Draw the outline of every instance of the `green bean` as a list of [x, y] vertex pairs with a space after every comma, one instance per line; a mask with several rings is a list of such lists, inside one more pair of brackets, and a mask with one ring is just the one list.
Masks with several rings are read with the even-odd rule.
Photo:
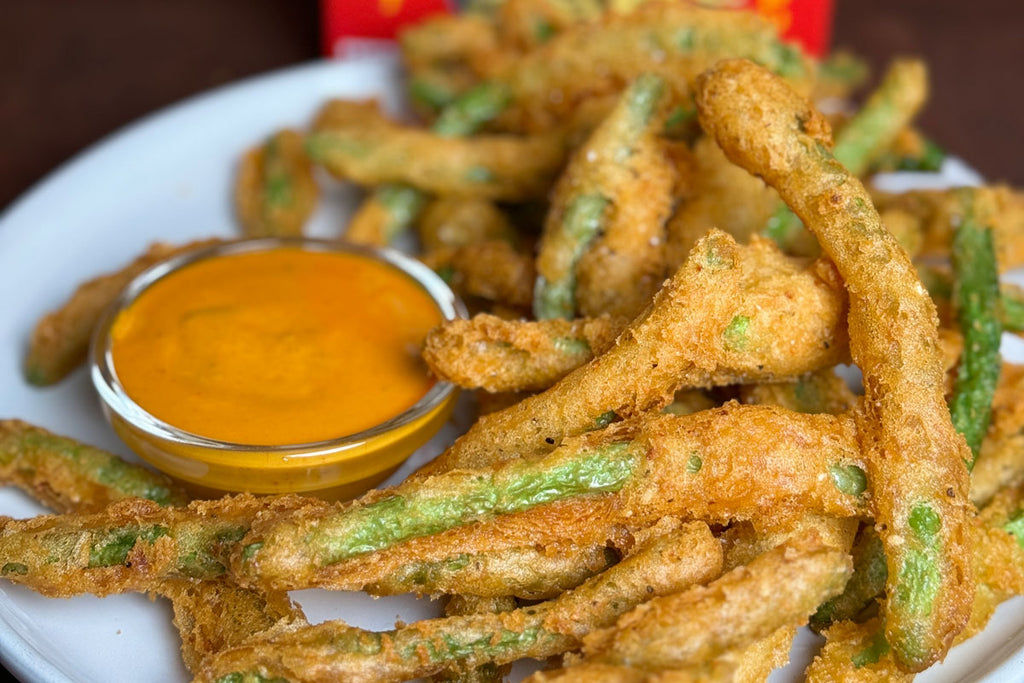
[[872, 160], [889, 147], [897, 136], [917, 113], [927, 98], [927, 75], [924, 63], [916, 59], [897, 59], [892, 64], [878, 87], [855, 115], [840, 130], [836, 137], [833, 156], [854, 175], [861, 175], [867, 171]]
[[38, 498], [46, 505], [62, 512], [78, 511], [85, 512], [98, 511], [114, 500], [131, 497], [148, 499], [160, 505], [185, 505], [190, 497], [165, 476], [125, 461], [115, 455], [17, 420], [0, 420], [0, 480], [18, 486]]
[[971, 453], [952, 425], [944, 398], [944, 369], [940, 355], [935, 310], [904, 251], [882, 224], [864, 187], [828, 152], [829, 128], [821, 114], [777, 77], [748, 61], [722, 61], [703, 77], [697, 99], [702, 122], [732, 160], [771, 184], [817, 237], [842, 276], [850, 293], [850, 351], [864, 375], [863, 427], [868, 443], [868, 475], [875, 515], [886, 549], [889, 574], [886, 609], [887, 637], [899, 662], [908, 670], [920, 671], [942, 657], [969, 619], [971, 590], [970, 550], [966, 536], [969, 479], [964, 463]]
[[696, 522], [654, 538], [621, 563], [551, 601], [519, 609], [507, 614], [477, 614], [424, 621], [384, 633], [368, 633], [334, 621], [269, 639], [272, 649], [259, 642], [230, 651], [214, 659], [198, 681], [235, 680], [224, 677], [257, 670], [261, 675], [284, 676], [286, 680], [304, 680], [310, 675], [305, 666], [316, 666], [318, 672], [330, 671], [329, 676], [348, 681], [399, 681], [431, 674], [452, 665], [469, 668], [490, 662], [498, 665], [526, 657], [542, 659], [580, 647], [583, 636], [594, 629], [611, 625], [622, 614], [650, 598], [665, 595], [714, 578], [721, 571], [722, 549], [705, 524]]
[[[354, 231], [359, 235], [378, 235], [376, 244], [384, 245], [392, 243], [397, 237], [410, 229], [426, 202], [426, 195], [419, 189], [406, 185], [393, 185], [374, 191], [362, 204], [353, 218], [353, 226], [360, 226]], [[462, 94], [445, 106], [437, 120], [434, 131], [444, 137], [461, 137], [470, 135], [498, 116], [508, 103], [508, 91], [499, 84], [485, 83]]]
[[853, 573], [843, 592], [822, 604], [810, 619], [810, 626], [820, 633], [836, 621], [852, 620], [883, 593], [888, 575], [884, 549], [881, 539], [871, 526], [866, 526], [861, 531], [852, 551], [854, 565]]
[[958, 311], [959, 326], [964, 340], [964, 349], [959, 362], [950, 410], [955, 428], [964, 435], [972, 454], [967, 469], [972, 469], [990, 422], [993, 398], [1001, 367], [999, 352], [1002, 330], [999, 318], [1000, 306], [998, 274], [992, 231], [981, 222], [980, 210], [971, 189], [963, 189], [966, 210], [954, 234], [952, 254], [955, 277], [953, 298]]
[[512, 94], [512, 104], [500, 122], [513, 130], [549, 130], [563, 122], [585, 96], [610, 94], [645, 73], [654, 73], [664, 79], [677, 101], [685, 101], [697, 76], [717, 60], [732, 56], [745, 56], [809, 88], [815, 67], [797, 48], [781, 41], [774, 26], [754, 13], [724, 12], [696, 8], [688, 3], [648, 2], [626, 14], [606, 13], [600, 20], [570, 26], [544, 43], [497, 69], [490, 80], [505, 84]]
[[538, 276], [534, 291], [534, 315], [539, 319], [574, 318], [576, 309], [576, 267], [589, 245], [601, 235], [618, 206], [629, 200], [638, 165], [645, 164], [649, 153], [644, 139], [654, 135], [660, 120], [656, 115], [665, 90], [665, 83], [661, 78], [645, 73], [628, 87], [613, 110], [572, 158], [556, 187], [537, 258]]
[[[893, 62], [879, 86], [854, 116], [837, 134], [832, 154], [852, 175], [861, 176], [869, 169], [870, 163], [888, 148], [899, 133], [917, 113], [927, 97], [927, 78], [924, 63], [919, 60], [898, 59]], [[782, 202], [762, 231], [763, 235], [776, 241], [784, 250], [791, 251], [801, 243], [800, 237], [804, 234], [802, 221]]]
[[1000, 288], [1000, 319], [1005, 330], [1016, 333], [1024, 332], [1024, 289], [1011, 283], [1001, 283]]
[[283, 549], [300, 542], [306, 557], [303, 561], [316, 566], [328, 566], [358, 555], [385, 548], [405, 539], [432, 534], [473, 521], [524, 510], [546, 503], [582, 494], [618, 491], [630, 480], [637, 465], [636, 454], [625, 441], [590, 448], [562, 449], [543, 461], [520, 462], [489, 472], [455, 472], [449, 477], [425, 481], [418, 485], [403, 487], [377, 501], [355, 506], [312, 522], [295, 520], [282, 521], [257, 539], [248, 541], [243, 553], [243, 569], [250, 571], [257, 567], [261, 573], [281, 570], [295, 558], [280, 554]]
[[313, 177], [311, 164], [303, 150], [302, 136], [293, 130], [283, 130], [270, 137], [262, 146], [248, 152], [242, 160], [235, 185], [235, 204], [245, 236], [253, 237], [300, 235], [307, 220], [315, 208], [320, 191]]
[[[337, 510], [315, 510], [260, 522], [245, 540], [235, 568], [242, 581], [287, 589], [349, 580], [343, 562], [405, 540], [421, 539], [425, 550], [436, 553], [448, 530], [487, 520], [504, 542], [518, 544], [517, 534], [539, 535], [535, 524], [519, 524], [509, 512], [530, 510], [550, 501], [612, 506], [598, 517], [603, 526], [617, 522], [645, 525], [664, 515], [683, 515], [720, 522], [778, 515], [783, 517], [810, 503], [817, 512], [845, 517], [861, 514], [867, 501], [860, 491], [837, 487], [827, 473], [832, 466], [864, 469], [851, 417], [794, 414], [775, 407], [731, 405], [687, 416], [661, 415], [641, 423], [621, 422], [566, 442], [546, 457], [515, 460], [488, 469], [462, 470], [411, 480], [367, 502]], [[756, 461], [757, 477], [744, 462], [748, 443], [760, 433], [770, 445]], [[566, 538], [550, 520], [545, 530], [556, 538]], [[703, 459], [698, 472], [689, 466], [693, 454]]]
[[[162, 476], [97, 449], [17, 421], [0, 421], [0, 482], [16, 485], [45, 504], [65, 513], [99, 511], [113, 501], [131, 497], [143, 497], [162, 505], [185, 505], [188, 495]], [[182, 657], [189, 670], [195, 672], [203, 661], [214, 652], [239, 643], [248, 637], [282, 623], [304, 623], [304, 615], [284, 594], [242, 588], [226, 580], [193, 582], [189, 580], [155, 581], [154, 592], [170, 600], [174, 613], [174, 621], [182, 640]], [[90, 557], [113, 553], [114, 546], [91, 550]], [[31, 570], [27, 563], [10, 562], [4, 566], [17, 566], [24, 576]], [[114, 559], [122, 559], [123, 545]], [[156, 533], [142, 534], [153, 540]]]

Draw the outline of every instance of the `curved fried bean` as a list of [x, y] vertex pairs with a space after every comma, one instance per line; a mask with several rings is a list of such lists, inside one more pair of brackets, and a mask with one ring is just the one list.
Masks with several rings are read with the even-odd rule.
[[59, 381], [85, 360], [91, 335], [103, 311], [109, 306], [132, 279], [154, 264], [182, 252], [218, 244], [222, 240], [204, 240], [177, 246], [154, 242], [146, 252], [118, 271], [100, 276], [83, 283], [61, 307], [43, 316], [33, 330], [24, 369], [26, 379], [34, 385], [47, 385]]
[[993, 398], [1001, 368], [999, 349], [1002, 333], [1000, 318], [1000, 287], [992, 231], [984, 223], [987, 212], [976, 200], [972, 189], [963, 189], [963, 193], [972, 196], [964, 201], [965, 211], [955, 230], [952, 248], [954, 276], [953, 298], [964, 346], [957, 369], [953, 395], [950, 401], [950, 410], [954, 427], [964, 436], [971, 451], [968, 469], [972, 470], [990, 423]]
[[[628, 234], [633, 231], [641, 242], [640, 249], [627, 249], [622, 253], [639, 255], [638, 263], [624, 265], [632, 274], [626, 277], [626, 292], [638, 289], [641, 307], [659, 284], [662, 264], [658, 238], [670, 206], [673, 169], [659, 147], [656, 135], [663, 121], [659, 114], [664, 98], [665, 85], [663, 79], [644, 73], [625, 90], [614, 109], [573, 156], [555, 186], [537, 257], [538, 277], [534, 293], [534, 314], [537, 319], [574, 318], [577, 310], [577, 264], [587, 274], [579, 289], [589, 288], [589, 315], [611, 311], [593, 309], [607, 305], [605, 287], [623, 285], [624, 281], [616, 277], [610, 282], [602, 282], [595, 270], [614, 270], [611, 263], [597, 264], [609, 247], [597, 245], [608, 240], [631, 243]], [[630, 308], [637, 297], [616, 289]], [[594, 254], [585, 268], [582, 262], [586, 254]]]
[[554, 386], [507, 409], [484, 416], [447, 450], [421, 470], [422, 474], [482, 466], [505, 459], [527, 457], [546, 452], [567, 436], [593, 429], [613, 413], [624, 419], [666, 406], [680, 387], [704, 387], [748, 381], [781, 380], [845, 361], [847, 350], [844, 302], [835, 294], [842, 286], [828, 263], [819, 262], [806, 269], [784, 256], [765, 239], [744, 247], [717, 230], [698, 242], [687, 262], [657, 294], [652, 305], [624, 331], [613, 348], [570, 373]]
[[[850, 174], [861, 177], [869, 170], [871, 162], [888, 149], [899, 134], [916, 115], [927, 99], [928, 91], [927, 71], [924, 62], [918, 59], [896, 59], [890, 66], [881, 83], [859, 110], [840, 130], [836, 136], [833, 156]], [[815, 245], [806, 239], [806, 233], [800, 220], [786, 205], [781, 203], [762, 234], [778, 242], [787, 252], [816, 254]]]
[[973, 586], [966, 521], [969, 510], [966, 444], [953, 428], [944, 399], [935, 310], [904, 252], [881, 224], [864, 188], [828, 153], [828, 124], [806, 101], [769, 72], [743, 60], [722, 62], [702, 77], [697, 98], [702, 124], [713, 134], [730, 158], [773, 185], [817, 238], [842, 275], [850, 295], [851, 353], [865, 376], [864, 426], [877, 521], [886, 547], [889, 569], [886, 633], [900, 663], [909, 670], [921, 670], [942, 657], [969, 617]]
[[292, 130], [283, 130], [270, 137], [264, 144], [246, 153], [242, 159], [235, 184], [235, 203], [244, 234], [248, 237], [287, 236], [301, 235], [305, 223], [315, 208], [319, 195], [319, 189], [313, 177], [311, 163], [304, 151], [302, 135]]
[[468, 320], [458, 319], [440, 325], [428, 334], [423, 351], [423, 358], [436, 376], [466, 388], [481, 388], [491, 392], [516, 391], [538, 391], [548, 388], [571, 371], [609, 349], [628, 321], [622, 318], [602, 317], [576, 320], [510, 321], [486, 314], [479, 314]]
[[[520, 200], [543, 197], [565, 158], [565, 149], [560, 135], [543, 135], [521, 137], [506, 135], [479, 135], [471, 138], [455, 137], [444, 132], [446, 125], [461, 130], [462, 123], [451, 123], [442, 115], [430, 131], [393, 122], [380, 114], [350, 124], [329, 112], [320, 115], [306, 142], [307, 152], [313, 160], [341, 179], [373, 186], [391, 183], [406, 184], [425, 192], [475, 197], [498, 200]], [[345, 105], [337, 101], [326, 106], [336, 109]]]
[[585, 638], [584, 661], [609, 664], [638, 666], [651, 671], [672, 670], [709, 661], [733, 648], [746, 646], [771, 634], [781, 627], [801, 625], [819, 603], [842, 590], [851, 572], [851, 562], [847, 553], [823, 544], [812, 531], [805, 536], [793, 538], [705, 586], [699, 586], [677, 594], [653, 599], [621, 617], [613, 628], [596, 632]]

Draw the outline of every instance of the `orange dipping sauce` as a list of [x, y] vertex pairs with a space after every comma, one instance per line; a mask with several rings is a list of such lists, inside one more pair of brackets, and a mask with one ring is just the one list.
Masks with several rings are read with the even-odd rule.
[[415, 405], [434, 384], [418, 354], [426, 333], [444, 319], [434, 300], [414, 279], [398, 269], [359, 254], [281, 247], [267, 250], [228, 254], [198, 261], [157, 280], [115, 318], [111, 331], [110, 353], [117, 378], [129, 397], [148, 413], [177, 428], [207, 438], [249, 445], [305, 444], [354, 434], [388, 421]]

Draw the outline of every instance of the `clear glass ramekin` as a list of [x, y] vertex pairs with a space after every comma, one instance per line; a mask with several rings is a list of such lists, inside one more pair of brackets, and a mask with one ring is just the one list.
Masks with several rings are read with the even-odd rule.
[[90, 373], [105, 415], [117, 434], [144, 460], [202, 495], [247, 491], [254, 493], [303, 493], [330, 499], [352, 498], [382, 482], [418, 448], [427, 442], [450, 417], [457, 395], [454, 385], [438, 380], [414, 406], [374, 427], [352, 434], [322, 441], [289, 445], [249, 445], [214, 439], [180, 429], [152, 415], [131, 399], [117, 378], [112, 351], [111, 329], [119, 314], [129, 306], [153, 283], [199, 260], [281, 247], [356, 254], [387, 264], [416, 281], [435, 303], [445, 321], [466, 316], [465, 306], [438, 275], [419, 262], [395, 251], [309, 238], [268, 238], [228, 242], [177, 255], [148, 269], [133, 280], [101, 319], [93, 335], [90, 353]]

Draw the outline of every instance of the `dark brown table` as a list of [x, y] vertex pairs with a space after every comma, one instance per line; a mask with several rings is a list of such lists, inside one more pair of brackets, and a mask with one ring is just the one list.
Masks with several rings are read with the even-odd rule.
[[[0, 87], [0, 129], [4, 141], [0, 153], [0, 207], [5, 206], [66, 159], [130, 121], [194, 93], [246, 76], [318, 57], [317, 4], [312, 0], [112, 0], [97, 2], [0, 0]], [[849, 47], [867, 58], [879, 73], [887, 60], [900, 53], [925, 56], [932, 67], [933, 96], [920, 124], [927, 133], [991, 178], [1024, 185], [1024, 165], [1018, 161], [1024, 124], [1017, 113], [1024, 110], [1024, 91], [1018, 85], [1024, 61], [1024, 5], [1016, 0], [838, 0], [834, 45]]]

